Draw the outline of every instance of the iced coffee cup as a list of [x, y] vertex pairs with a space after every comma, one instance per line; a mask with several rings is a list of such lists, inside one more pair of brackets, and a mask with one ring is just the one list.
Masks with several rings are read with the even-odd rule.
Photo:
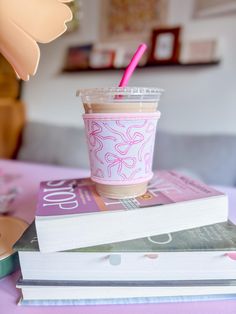
[[103, 88], [85, 89], [79, 90], [77, 94], [82, 98], [85, 113], [83, 116], [87, 140], [90, 162], [91, 174], [91, 178], [95, 183], [97, 192], [102, 196], [115, 199], [121, 199], [130, 198], [142, 195], [146, 192], [148, 181], [153, 177], [152, 164], [157, 123], [160, 117], [160, 113], [157, 109], [162, 90], [157, 88], [125, 87], [113, 88]]

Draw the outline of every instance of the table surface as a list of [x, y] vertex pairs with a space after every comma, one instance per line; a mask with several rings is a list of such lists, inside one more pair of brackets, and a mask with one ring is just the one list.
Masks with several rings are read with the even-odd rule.
[[[190, 314], [203, 313], [226, 314], [236, 314], [236, 300], [218, 301], [189, 302], [177, 303], [151, 304], [127, 305], [105, 305], [87, 306], [39, 307], [32, 307], [16, 306], [20, 296], [20, 291], [15, 288], [16, 282], [19, 276], [19, 271], [15, 273], [0, 280], [0, 313], [5, 314], [41, 314], [43, 309], [44, 314], [73, 314], [77, 313], [90, 314], [114, 314], [118, 313], [122, 314], [131, 313], [139, 314], [143, 313], [154, 314], [169, 314], [173, 313]], [[12, 215], [19, 217], [30, 223], [34, 220], [34, 213], [37, 197], [39, 182], [43, 180], [51, 179], [72, 178], [88, 176], [89, 172], [85, 170], [66, 168], [61, 168], [53, 166], [40, 165], [7, 160], [0, 160], [0, 169], [6, 173], [16, 176], [14, 184], [20, 186], [20, 192], [16, 200], [12, 205]], [[216, 187], [229, 195], [230, 219], [236, 224], [236, 211], [233, 210], [236, 203], [236, 191], [234, 188], [222, 187]]]

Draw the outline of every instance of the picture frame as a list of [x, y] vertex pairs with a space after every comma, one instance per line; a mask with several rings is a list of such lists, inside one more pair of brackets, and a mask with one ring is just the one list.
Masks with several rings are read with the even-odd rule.
[[180, 41], [180, 36], [181, 28], [179, 27], [173, 27], [175, 28], [170, 28], [154, 29], [152, 33], [152, 37], [151, 50], [149, 62], [154, 63], [176, 63], [179, 61]]
[[89, 67], [90, 56], [92, 49], [93, 45], [91, 44], [86, 44], [88, 45], [76, 46], [68, 47], [65, 59], [64, 71], [70, 71], [82, 69], [88, 69]]
[[183, 63], [204, 63], [216, 61], [218, 59], [217, 54], [217, 40], [215, 39], [197, 39], [195, 40], [189, 40], [185, 42], [182, 43], [181, 51], [180, 60]]
[[195, 0], [194, 3], [194, 10], [193, 17], [196, 18], [205, 18], [218, 17], [236, 13], [236, 0]]
[[167, 24], [168, 13], [169, 9], [169, 0], [128, 0], [124, 1], [110, 0], [101, 0], [100, 13], [102, 17], [100, 25], [100, 41], [106, 42], [111, 41], [115, 42], [125, 40], [130, 40], [137, 39], [139, 42], [148, 39], [153, 28], [162, 27]]
[[93, 49], [90, 55], [89, 64], [90, 68], [97, 69], [108, 68], [112, 68], [114, 65], [115, 52], [114, 50], [104, 49]]

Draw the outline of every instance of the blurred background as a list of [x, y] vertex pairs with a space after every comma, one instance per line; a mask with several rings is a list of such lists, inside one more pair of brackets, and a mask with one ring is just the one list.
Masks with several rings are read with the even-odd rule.
[[80, 0], [71, 4], [74, 16], [68, 30], [62, 37], [47, 45], [40, 45], [41, 58], [37, 74], [27, 82], [22, 83], [16, 80], [14, 74], [1, 58], [0, 90], [1, 124], [0, 153], [2, 158], [14, 158], [27, 161], [86, 168], [88, 164], [81, 114], [83, 110], [81, 102], [75, 95], [78, 89], [88, 87], [102, 87], [117, 86], [121, 78], [125, 66], [140, 42], [146, 42], [149, 48], [146, 57], [142, 59], [129, 84], [133, 86], [152, 86], [164, 88], [165, 92], [158, 106], [162, 114], [158, 127], [158, 132], [154, 163], [155, 168], [180, 169], [213, 184], [236, 185], [236, 125], [235, 121], [236, 111], [236, 43], [235, 39], [236, 19], [236, 1], [229, 0]]

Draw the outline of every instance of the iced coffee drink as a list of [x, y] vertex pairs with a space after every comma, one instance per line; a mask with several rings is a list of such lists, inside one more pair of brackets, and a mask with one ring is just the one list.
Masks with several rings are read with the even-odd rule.
[[78, 95], [82, 97], [85, 113], [83, 116], [85, 127], [89, 154], [91, 173], [91, 179], [95, 182], [97, 191], [100, 195], [111, 198], [118, 199], [130, 198], [142, 195], [146, 192], [148, 181], [153, 177], [152, 164], [157, 123], [160, 117], [160, 113], [157, 109], [162, 90], [157, 88], [127, 87], [120, 87], [118, 88], [84, 89], [79, 91]]

